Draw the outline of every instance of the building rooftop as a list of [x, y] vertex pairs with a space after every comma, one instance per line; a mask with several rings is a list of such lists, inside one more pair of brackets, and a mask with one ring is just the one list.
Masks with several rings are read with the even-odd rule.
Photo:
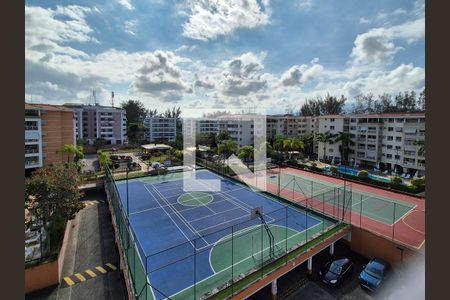
[[54, 111], [62, 111], [73, 112], [73, 110], [62, 105], [43, 104], [37, 104], [25, 103], [25, 109], [33, 109], [37, 110], [37, 109], [41, 110]]

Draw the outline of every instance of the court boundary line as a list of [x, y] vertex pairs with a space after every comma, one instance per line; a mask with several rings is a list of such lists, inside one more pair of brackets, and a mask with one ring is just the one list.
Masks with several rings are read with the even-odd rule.
[[[169, 207], [172, 211], [176, 212], [175, 213], [179, 218], [187, 227], [194, 235], [197, 234], [201, 240], [202, 239], [207, 245], [210, 245], [199, 233], [184, 217], [181, 213], [179, 213], [170, 203]], [[162, 199], [165, 202], [169, 204], [168, 200], [156, 189], [154, 188], [153, 184], [149, 184]], [[195, 238], [196, 241], [199, 238]], [[195, 245], [194, 248], [195, 249], [196, 249]], [[177, 227], [181, 230], [178, 226]], [[147, 190], [150, 192], [148, 189]]]
[[[402, 205], [409, 207], [411, 205], [415, 207], [418, 204], [414, 204], [406, 202], [402, 200], [393, 199], [387, 198], [383, 196], [379, 195], [374, 195], [378, 198], [385, 201], [392, 202], [397, 202], [397, 204]], [[357, 188], [356, 189], [356, 191], [360, 193], [362, 193], [371, 194], [373, 198], [373, 194], [371, 193], [366, 192]], [[289, 174], [293, 176], [300, 177], [304, 177], [297, 174], [287, 173], [287, 172], [283, 174]], [[318, 181], [320, 182], [318, 183], [326, 182], [319, 179], [314, 179], [316, 180], [310, 180], [315, 182]], [[355, 191], [355, 190], [352, 186], [352, 192]], [[337, 178], [335, 179], [340, 179], [338, 178]]]
[[[210, 267], [213, 272], [213, 274], [204, 278], [196, 283], [196, 285], [211, 278], [216, 275], [232, 267], [231, 266], [231, 265], [224, 269], [223, 269], [216, 273], [215, 272], [211, 265], [210, 257], [212, 250], [213, 249], [215, 245], [220, 239], [214, 243], [211, 249], [209, 256]], [[171, 298], [195, 286], [191, 284], [191, 285], [181, 290], [176, 293], [169, 296]], [[320, 223], [315, 225], [301, 231], [297, 231], [297, 234], [300, 234], [318, 225], [322, 223]], [[249, 231], [249, 229], [247, 229], [253, 227], [251, 226], [247, 227], [241, 230], [245, 230]], [[243, 260], [239, 261], [232, 265], [236, 267], [236, 264], [241, 263]], [[252, 257], [250, 256], [246, 258], [244, 259], [246, 260]], [[294, 250], [300, 247], [305, 244], [303, 244], [298, 247], [294, 249]], [[289, 227], [288, 228], [292, 230], [296, 230]], [[285, 242], [286, 239], [285, 239], [281, 242]], [[276, 226], [280, 226], [282, 225], [278, 225], [274, 224]], [[295, 236], [292, 236], [287, 239], [294, 237]], [[258, 225], [252, 225], [255, 226], [260, 226]], [[286, 226], [283, 227], [286, 228]], [[286, 253], [287, 254], [291, 252]]]
[[[191, 240], [186, 236], [186, 235], [179, 227], [169, 214], [168, 215], [166, 211], [162, 206], [161, 208], [163, 209], [167, 216], [169, 216], [169, 217], [178, 229], [183, 235], [192, 246], [195, 250], [195, 247]], [[148, 189], [145, 184], [144, 186], [155, 201], [160, 205], [156, 198]], [[147, 255], [144, 249], [144, 255], [147, 256]]]
[[205, 216], [191, 220], [188, 222], [193, 222], [198, 221], [205, 218], [221, 214], [222, 213], [231, 211], [237, 209], [242, 209], [238, 207], [233, 207], [235, 208], [228, 209], [221, 212], [215, 213], [214, 214]]
[[[390, 227], [394, 226], [398, 222], [405, 216], [415, 209], [419, 205], [415, 204], [409, 203], [399, 200], [392, 200], [379, 195], [375, 195], [356, 189], [356, 194], [357, 193], [370, 196], [364, 199], [363, 202], [368, 199], [372, 198], [374, 199], [378, 199], [382, 201], [389, 202], [394, 205], [401, 205], [410, 209], [392, 223], [386, 218], [375, 214], [370, 212], [364, 211], [363, 216], [373, 220], [384, 224]], [[288, 175], [302, 178], [303, 177], [296, 174], [288, 173], [283, 173]], [[389, 222], [384, 222], [378, 219], [380, 218], [383, 219]], [[334, 187], [340, 188], [341, 186], [338, 185]], [[352, 187], [352, 192], [353, 194], [355, 191]], [[314, 198], [319, 195], [312, 196], [313, 200]], [[354, 213], [360, 214], [356, 210]], [[353, 211], [353, 205], [356, 204], [352, 204], [352, 213]], [[316, 182], [314, 179], [310, 181]], [[331, 203], [328, 200], [327, 203]], [[357, 203], [358, 205], [361, 201]], [[377, 218], [373, 217], [376, 216]], [[332, 204], [331, 205], [336, 206]], [[353, 195], [352, 198], [353, 200]]]
[[[162, 206], [160, 207], [152, 207], [145, 209], [136, 212], [130, 213], [130, 217], [132, 215], [138, 214], [152, 210], [156, 210], [161, 208], [162, 207], [169, 207], [167, 206], [169, 205], [159, 205]], [[181, 210], [178, 211], [181, 212], [192, 210], [200, 207], [198, 206], [194, 206]], [[226, 201], [224, 198], [223, 200], [217, 201], [215, 203], [225, 202]]]
[[426, 233], [419, 230], [413, 227], [407, 223], [404, 219], [412, 213], [414, 211], [410, 211], [410, 213], [409, 211], [407, 215], [406, 213], [401, 219], [403, 223], [411, 229], [417, 232], [417, 233], [425, 235]]

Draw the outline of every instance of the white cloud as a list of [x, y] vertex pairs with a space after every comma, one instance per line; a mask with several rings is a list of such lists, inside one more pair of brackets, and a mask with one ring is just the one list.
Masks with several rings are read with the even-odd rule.
[[64, 46], [69, 42], [78, 42], [82, 43], [91, 42], [99, 42], [91, 35], [93, 31], [88, 25], [86, 21], [86, 16], [99, 10], [79, 6], [72, 5], [64, 7], [57, 6], [56, 10], [25, 6], [25, 49], [27, 57], [32, 57], [39, 59], [50, 53], [80, 57], [87, 57], [87, 54], [70, 46]]
[[162, 98], [170, 102], [178, 101], [182, 99], [184, 93], [192, 93], [192, 88], [186, 83], [182, 77], [182, 72], [176, 64], [177, 62], [177, 58], [173, 52], [168, 51], [166, 52], [158, 50], [149, 54], [145, 62], [138, 71], [130, 86], [130, 92], [136, 94], [147, 95]]
[[403, 23], [404, 24], [388, 27], [384, 27], [374, 28], [365, 33], [358, 35], [355, 40], [351, 55], [350, 55], [353, 64], [387, 64], [391, 63], [396, 52], [404, 48], [395, 45], [393, 41], [402, 40], [410, 44], [420, 39], [424, 38], [425, 31], [424, 24], [424, 19], [422, 18], [416, 20]]
[[189, 51], [193, 51], [198, 47], [195, 45], [189, 46], [185, 45], [181, 45], [181, 46], [174, 50], [176, 52]]
[[136, 8], [131, 4], [131, 0], [119, 0], [119, 4], [126, 8], [126, 9], [130, 10], [134, 10]]
[[293, 66], [288, 70], [281, 76], [281, 84], [285, 86], [289, 86], [302, 85], [308, 82], [316, 79], [322, 75], [324, 69], [322, 65], [314, 63], [318, 60], [314, 59], [311, 66], [304, 64], [300, 66], [296, 65]]
[[269, 24], [270, 12], [270, 5], [269, 0], [263, 1], [260, 3], [256, 0], [231, 0], [227, 1], [219, 0], [189, 0], [188, 5], [190, 10], [189, 19], [183, 26], [183, 35], [190, 38], [204, 41], [217, 38], [219, 36], [229, 35], [240, 28], [246, 28], [250, 29]]
[[366, 18], [362, 18], [364, 17], [360, 18], [359, 23], [362, 24], [367, 24], [371, 22], [371, 20]]
[[138, 22], [138, 20], [136, 19], [132, 19], [124, 22], [124, 24], [125, 32], [134, 36], [136, 35], [135, 32]]

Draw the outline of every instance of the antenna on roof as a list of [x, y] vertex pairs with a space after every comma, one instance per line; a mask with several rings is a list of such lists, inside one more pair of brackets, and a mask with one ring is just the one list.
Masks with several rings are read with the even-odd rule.
[[114, 91], [112, 91], [111, 94], [111, 106], [114, 107]]
[[93, 91], [93, 95], [94, 105], [97, 106], [98, 105], [96, 97], [96, 93], [94, 89]]

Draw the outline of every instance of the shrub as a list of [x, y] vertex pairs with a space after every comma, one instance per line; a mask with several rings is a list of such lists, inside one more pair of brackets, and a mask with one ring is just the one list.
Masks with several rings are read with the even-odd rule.
[[402, 184], [403, 182], [403, 181], [400, 177], [396, 176], [392, 178], [391, 181], [391, 185], [394, 186], [398, 186]]
[[335, 166], [331, 166], [330, 168], [330, 172], [334, 174], [337, 174], [338, 172], [337, 168]]
[[423, 188], [425, 185], [425, 176], [421, 177], [420, 177], [412, 179], [411, 182], [412, 185], [419, 188]]
[[360, 170], [362, 171], [359, 171], [357, 176], [361, 179], [367, 179], [369, 175], [368, 171], [364, 170]]

